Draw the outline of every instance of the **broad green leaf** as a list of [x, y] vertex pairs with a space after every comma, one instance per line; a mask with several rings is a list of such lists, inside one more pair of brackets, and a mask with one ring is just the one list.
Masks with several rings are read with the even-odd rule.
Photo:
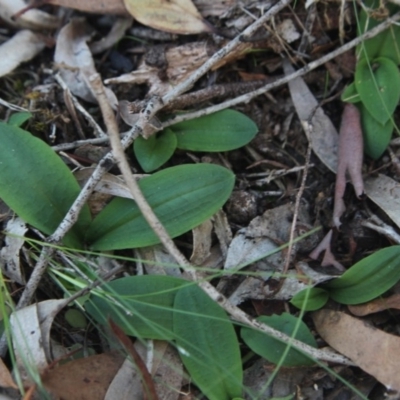
[[[26, 222], [48, 235], [53, 233], [62, 220], [80, 191], [80, 187], [69, 169], [49, 146], [29, 133], [17, 127], [0, 122], [0, 196], [7, 205]], [[64, 238], [64, 245], [77, 248], [82, 246], [84, 233], [90, 221], [89, 209], [85, 206], [81, 213], [77, 223]]]
[[[389, 28], [381, 33], [357, 46], [356, 52], [358, 56], [359, 61], [366, 58], [370, 60], [380, 57], [385, 57], [390, 59], [398, 65], [400, 62], [400, 53], [399, 49], [400, 37], [400, 28], [396, 25], [391, 25]], [[371, 13], [367, 13], [362, 7], [359, 16], [358, 31], [358, 35], [370, 30], [382, 22], [382, 21], [370, 17]], [[374, 0], [372, 1], [364, 1], [364, 5], [372, 9], [378, 9], [381, 5], [379, 0]], [[399, 9], [393, 4], [386, 4], [385, 6], [389, 10], [390, 16]]]
[[341, 100], [344, 102], [353, 103], [357, 103], [361, 101], [360, 97], [356, 89], [354, 81], [353, 83], [346, 87], [341, 96]]
[[[165, 169], [141, 180], [139, 184], [148, 202], [169, 233], [171, 237], [175, 237], [188, 231], [202, 223], [220, 209], [229, 197], [234, 186], [234, 175], [225, 168], [210, 164], [194, 164], [192, 165], [182, 165]], [[159, 243], [159, 239], [151, 229], [133, 200], [117, 198], [110, 202], [91, 224], [87, 236], [87, 241], [94, 250], [108, 250], [144, 247]]]
[[[288, 345], [264, 333], [244, 326], [241, 330], [241, 336], [249, 348], [262, 357], [275, 364], [279, 363], [286, 348]], [[316, 341], [306, 325], [301, 320], [287, 313], [283, 313], [282, 315], [264, 316], [257, 318], [257, 320], [289, 336], [293, 334], [298, 323], [299, 327], [296, 333], [295, 339], [303, 342], [313, 347], [317, 347]], [[284, 366], [290, 367], [306, 365], [313, 365], [314, 361], [294, 348], [290, 348], [288, 353], [282, 364]]]
[[358, 304], [366, 302], [376, 298], [384, 293], [398, 282], [400, 278], [400, 245], [385, 248], [378, 251], [358, 262], [350, 268], [340, 277], [333, 280], [324, 286], [329, 292], [330, 297], [336, 301], [343, 304]]
[[175, 297], [173, 321], [177, 347], [184, 364], [194, 382], [206, 396], [209, 400], [229, 400], [235, 397], [240, 397], [242, 393], [242, 365], [238, 341], [236, 334], [231, 321], [221, 307], [212, 300], [198, 286], [182, 287]]
[[96, 291], [84, 305], [87, 312], [99, 323], [106, 325], [109, 317], [129, 335], [145, 339], [174, 340], [173, 325], [173, 305], [178, 289], [191, 283], [185, 280], [167, 276], [155, 275], [148, 275], [144, 276], [134, 276], [117, 279], [100, 287], [108, 294], [100, 297]]
[[29, 112], [19, 112], [11, 115], [11, 116], [9, 119], [8, 124], [13, 126], [20, 127], [21, 125], [32, 117], [32, 114]]
[[363, 106], [361, 106], [361, 120], [363, 132], [364, 142], [364, 149], [367, 154], [374, 159], [377, 159], [381, 156], [388, 146], [391, 139], [394, 126], [391, 118], [383, 125], [379, 123], [376, 119], [372, 117], [368, 110]]
[[312, 311], [317, 310], [321, 308], [325, 305], [329, 298], [329, 293], [325, 290], [321, 288], [316, 288], [314, 287], [312, 288], [305, 289], [298, 293], [291, 299], [290, 303], [296, 307], [303, 310], [308, 311]]
[[256, 124], [249, 118], [240, 112], [232, 110], [224, 110], [192, 120], [179, 123], [170, 127], [176, 133], [177, 139], [177, 147], [184, 150], [210, 152], [227, 151], [242, 147], [250, 142], [255, 136], [258, 130]]
[[177, 145], [177, 137], [171, 129], [167, 129], [158, 135], [159, 136], [153, 135], [147, 140], [140, 136], [134, 141], [134, 153], [140, 165], [145, 172], [151, 172], [157, 169], [170, 159], [169, 158], [173, 155]]
[[362, 103], [376, 120], [383, 125], [391, 118], [394, 111], [398, 104], [400, 97], [400, 76], [399, 71], [395, 63], [390, 59], [381, 57], [371, 62], [365, 59], [358, 63], [355, 74], [355, 83], [357, 91], [360, 95]]

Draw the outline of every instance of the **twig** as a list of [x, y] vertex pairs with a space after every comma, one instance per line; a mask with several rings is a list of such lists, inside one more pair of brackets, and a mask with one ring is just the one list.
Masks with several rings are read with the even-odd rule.
[[[212, 99], [214, 100], [221, 97], [228, 97], [237, 96], [256, 89], [274, 81], [279, 78], [267, 78], [269, 79], [237, 83], [219, 84], [192, 92], [184, 94], [175, 99], [162, 109], [164, 111], [168, 111], [178, 109], [184, 109]], [[129, 112], [133, 114], [138, 113], [144, 108], [147, 102], [146, 100], [137, 100], [128, 104]]]
[[61, 77], [59, 73], [55, 75], [55, 79], [56, 79], [58, 83], [64, 91], [68, 92], [71, 99], [76, 109], [80, 111], [83, 116], [85, 117], [89, 124], [93, 128], [95, 133], [101, 138], [108, 138], [106, 134], [96, 122], [93, 118], [80, 103], [77, 99], [70, 91], [67, 85]]
[[296, 226], [297, 226], [297, 220], [300, 203], [302, 197], [304, 192], [307, 177], [310, 164], [310, 160], [312, 148], [310, 141], [307, 150], [305, 163], [304, 170], [300, 187], [297, 194], [294, 208], [293, 219], [291, 226], [289, 240], [289, 245], [286, 253], [286, 257], [284, 267], [282, 271], [282, 276], [286, 275], [289, 268], [294, 238]]
[[163, 126], [166, 127], [170, 126], [176, 123], [197, 118], [206, 115], [243, 103], [247, 103], [256, 97], [283, 85], [296, 78], [302, 76], [338, 56], [353, 48], [362, 42], [375, 36], [386, 29], [396, 21], [400, 19], [400, 12], [387, 19], [379, 25], [328, 54], [316, 60], [311, 62], [295, 72], [262, 87], [254, 91], [219, 104], [198, 111], [177, 116], [167, 121]]

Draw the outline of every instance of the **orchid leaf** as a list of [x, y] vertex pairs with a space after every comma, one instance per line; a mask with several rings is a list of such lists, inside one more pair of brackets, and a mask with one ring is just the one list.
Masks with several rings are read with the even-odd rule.
[[359, 304], [369, 301], [378, 297], [395, 285], [400, 280], [400, 245], [387, 247], [374, 253], [358, 262], [346, 271], [342, 276], [331, 281], [324, 286], [329, 292], [330, 297], [336, 301], [343, 304]]
[[175, 297], [173, 323], [176, 342], [181, 358], [193, 381], [210, 400], [228, 400], [242, 395], [242, 365], [238, 340], [231, 321], [223, 309], [197, 286], [187, 286], [181, 288]]
[[307, 288], [297, 293], [293, 297], [290, 302], [292, 304], [296, 307], [305, 311], [312, 311], [317, 310], [323, 307], [327, 302], [329, 298], [329, 293], [325, 290], [321, 288], [317, 288], [313, 287], [314, 288]]
[[[199, 225], [219, 210], [230, 196], [234, 183], [234, 175], [227, 169], [216, 165], [208, 164], [200, 164], [196, 165], [182, 165], [165, 169], [139, 181], [139, 185], [151, 207], [172, 238], [186, 232]], [[114, 198], [95, 219], [90, 226], [87, 235], [87, 241], [94, 250], [107, 250], [144, 247], [161, 242], [147, 223], [134, 201], [126, 198]]]
[[174, 133], [171, 129], [166, 129], [158, 135], [154, 135], [147, 139], [140, 136], [134, 141], [134, 153], [140, 165], [145, 172], [151, 172], [157, 169], [170, 159], [176, 149], [177, 143], [176, 135]]
[[[69, 169], [48, 145], [20, 128], [0, 122], [0, 196], [7, 205], [26, 222], [48, 235], [54, 232], [68, 211], [80, 191], [80, 187]], [[89, 210], [86, 205], [81, 212], [77, 222], [62, 241], [68, 246], [78, 248], [82, 247], [84, 234], [91, 218]]]
[[129, 335], [145, 339], [174, 340], [173, 325], [173, 307], [176, 295], [179, 289], [185, 285], [191, 285], [188, 281], [174, 277], [158, 275], [143, 275], [141, 276], [133, 276], [117, 279], [102, 286], [101, 291], [97, 290], [84, 305], [87, 312], [99, 323], [106, 325], [109, 317]]
[[237, 111], [228, 109], [198, 118], [193, 120], [181, 122], [172, 126], [171, 129], [176, 133], [177, 139], [177, 147], [184, 150], [210, 152], [214, 152], [227, 151], [239, 148], [249, 143], [255, 136], [258, 130], [256, 124], [249, 118], [243, 114]]
[[[288, 345], [264, 333], [244, 326], [241, 330], [241, 335], [245, 343], [256, 353], [271, 362], [276, 364], [280, 363], [282, 357]], [[287, 313], [280, 315], [264, 316], [257, 318], [257, 320], [291, 337], [296, 328], [298, 328], [294, 338], [316, 348], [317, 346], [316, 341], [306, 325], [295, 317]], [[314, 361], [294, 348], [290, 348], [281, 365], [289, 367], [307, 365], [313, 365]]]
[[374, 118], [372, 116], [366, 108], [363, 105], [361, 108], [361, 120], [363, 132], [364, 140], [364, 149], [367, 154], [374, 159], [378, 159], [383, 153], [386, 149], [389, 144], [391, 139], [394, 126], [391, 118], [386, 123], [382, 125]]
[[373, 118], [383, 125], [391, 118], [393, 113], [399, 102], [400, 96], [400, 76], [398, 68], [394, 62], [388, 58], [380, 57], [372, 62], [366, 59], [358, 62], [355, 74], [355, 83], [357, 91], [360, 95], [362, 102]]

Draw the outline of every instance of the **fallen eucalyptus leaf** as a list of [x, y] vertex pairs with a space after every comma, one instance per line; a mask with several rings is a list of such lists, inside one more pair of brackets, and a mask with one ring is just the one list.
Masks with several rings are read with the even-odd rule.
[[400, 294], [395, 294], [385, 298], [378, 298], [370, 302], [358, 305], [349, 305], [348, 308], [351, 313], [356, 316], [363, 316], [368, 315], [372, 313], [375, 313], [393, 308], [394, 309], [400, 309]]
[[206, 32], [212, 32], [211, 26], [204, 20], [193, 4], [191, 0], [171, 0], [167, 1], [159, 0], [124, 0], [125, 7], [131, 15], [144, 25], [167, 32], [179, 34], [196, 34]]
[[[0, 46], [0, 77], [5, 75], [11, 72], [23, 62], [29, 61], [33, 58], [45, 48], [45, 44], [43, 36], [29, 30], [23, 30], [18, 32], [11, 38]], [[18, 52], [14, 50], [18, 48]]]
[[379, 176], [367, 178], [365, 182], [365, 191], [368, 197], [384, 211], [392, 220], [400, 229], [400, 214], [398, 210], [400, 210], [400, 187], [398, 182], [382, 174], [377, 175]]
[[400, 338], [377, 329], [369, 325], [364, 321], [350, 316], [344, 313], [330, 310], [320, 310], [312, 314], [315, 326], [317, 331], [326, 342], [333, 348], [344, 355], [348, 357], [358, 366], [369, 374], [373, 376], [390, 390], [400, 391], [400, 377], [398, 373], [400, 369]]

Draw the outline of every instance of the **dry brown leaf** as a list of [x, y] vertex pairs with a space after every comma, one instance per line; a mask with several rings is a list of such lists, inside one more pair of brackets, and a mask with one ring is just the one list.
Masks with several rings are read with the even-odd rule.
[[400, 338], [370, 326], [366, 322], [348, 315], [344, 313], [331, 310], [321, 310], [312, 314], [316, 329], [323, 339], [333, 348], [349, 358], [362, 369], [374, 377], [389, 389], [397, 391], [400, 391], [400, 377], [399, 373], [400, 367]]
[[[17, 66], [23, 62], [30, 60], [43, 50], [45, 46], [44, 37], [41, 35], [29, 30], [23, 30], [18, 32], [9, 40], [0, 46], [0, 76], [3, 76], [13, 71]], [[18, 52], [14, 50], [18, 48]]]
[[32, 9], [27, 10], [16, 18], [13, 17], [28, 6], [23, 0], [0, 0], [0, 17], [9, 24], [16, 27], [34, 30], [57, 29], [61, 23], [60, 19], [40, 10]]
[[[302, 78], [299, 77], [290, 81], [288, 84], [291, 96], [299, 118], [301, 122], [306, 135], [312, 146], [313, 150], [318, 157], [332, 172], [336, 172], [337, 168], [338, 136], [336, 129], [330, 120], [319, 105], [317, 101]], [[284, 66], [285, 76], [295, 72], [290, 63], [285, 61]]]
[[66, 7], [87, 12], [102, 14], [106, 14], [127, 15], [128, 13], [124, 5], [123, 0], [84, 0], [86, 1], [78, 0], [45, 0], [45, 2], [51, 4], [59, 6]]
[[0, 387], [5, 388], [11, 388], [18, 389], [18, 387], [15, 383], [8, 368], [7, 367], [4, 363], [2, 358], [0, 358]]
[[8, 222], [5, 231], [7, 234], [5, 238], [5, 245], [0, 252], [0, 265], [3, 272], [10, 279], [22, 285], [26, 284], [25, 278], [20, 263], [20, 251], [25, 241], [24, 236], [28, 229], [25, 223], [19, 218], [14, 218]]
[[46, 370], [49, 361], [51, 357], [50, 330], [54, 319], [58, 312], [67, 304], [67, 300], [62, 299], [56, 300], [49, 300], [34, 304], [13, 312], [10, 317], [11, 334], [13, 338], [13, 342], [14, 352], [16, 356], [17, 366], [20, 372], [22, 378], [27, 384], [31, 383], [30, 375], [28, 371], [33, 370], [38, 371], [41, 373]]
[[[90, 29], [83, 19], [79, 18], [75, 18], [62, 28], [58, 36], [54, 56], [54, 60], [60, 69], [60, 75], [72, 93], [88, 102], [97, 103], [96, 97], [91, 86], [90, 78], [97, 73], [91, 53], [87, 43], [91, 35]], [[112, 107], [116, 108], [118, 103], [115, 94], [108, 88], [106, 88], [106, 95]]]
[[384, 211], [399, 228], [400, 226], [400, 183], [384, 175], [380, 174], [376, 177], [369, 177], [365, 182], [365, 191], [368, 197]]
[[212, 32], [211, 26], [204, 20], [194, 5], [191, 0], [124, 0], [125, 6], [129, 13], [141, 23], [152, 28], [172, 33], [181, 34], [196, 34], [204, 32]]
[[363, 316], [382, 311], [392, 308], [396, 309], [400, 309], [400, 294], [395, 294], [386, 298], [379, 298], [364, 304], [358, 305], [349, 305], [348, 307], [350, 312], [354, 315], [359, 316]]
[[123, 364], [125, 357], [116, 351], [75, 360], [57, 367], [47, 372], [42, 378], [42, 382], [45, 388], [54, 395], [65, 400], [103, 400], [110, 384], [115, 375]]

